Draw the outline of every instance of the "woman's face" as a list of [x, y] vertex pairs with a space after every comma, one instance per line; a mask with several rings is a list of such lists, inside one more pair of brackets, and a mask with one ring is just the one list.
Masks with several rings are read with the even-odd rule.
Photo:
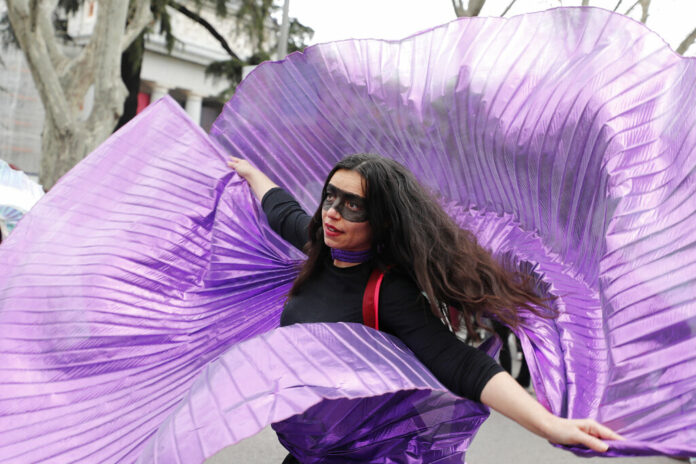
[[365, 194], [363, 186], [363, 177], [356, 171], [341, 169], [336, 171], [329, 181], [322, 203], [322, 223], [325, 243], [328, 247], [351, 251], [361, 251], [371, 249], [372, 231], [368, 221]]

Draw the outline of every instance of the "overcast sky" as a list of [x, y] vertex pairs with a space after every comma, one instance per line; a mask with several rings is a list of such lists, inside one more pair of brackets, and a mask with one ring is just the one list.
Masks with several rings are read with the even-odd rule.
[[[290, 16], [298, 18], [302, 23], [313, 28], [316, 32], [311, 44], [350, 38], [367, 38], [398, 39], [455, 19], [451, 0], [290, 0]], [[674, 48], [696, 27], [696, 0], [652, 0], [647, 25], [657, 32]], [[517, 0], [507, 16], [561, 6], [579, 6], [582, 0]], [[481, 15], [500, 16], [511, 0], [487, 0]], [[591, 5], [598, 6], [613, 10], [619, 0], [591, 0]], [[618, 11], [625, 12], [636, 0], [623, 0]], [[640, 7], [636, 6], [631, 17], [640, 18]], [[687, 55], [696, 55], [696, 44], [689, 49]]]

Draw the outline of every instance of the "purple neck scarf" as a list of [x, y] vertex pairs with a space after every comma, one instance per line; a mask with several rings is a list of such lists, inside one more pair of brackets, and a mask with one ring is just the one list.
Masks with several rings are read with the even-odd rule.
[[353, 251], [343, 250], [331, 248], [331, 255], [332, 259], [337, 260], [344, 262], [357, 264], [366, 262], [373, 257], [373, 253], [371, 249], [362, 251]]

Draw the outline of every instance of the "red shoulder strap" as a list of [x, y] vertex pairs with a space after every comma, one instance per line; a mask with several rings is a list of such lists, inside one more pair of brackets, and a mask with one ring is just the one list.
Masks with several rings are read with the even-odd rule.
[[363, 301], [363, 324], [373, 328], [379, 331], [379, 325], [378, 308], [380, 287], [385, 273], [378, 268], [375, 268], [370, 275], [364, 294]]
[[[374, 268], [370, 276], [363, 297], [363, 324], [379, 331], [379, 297], [380, 287], [385, 273], [378, 268]], [[460, 327], [459, 313], [453, 306], [448, 306], [448, 314], [450, 322], [454, 331], [458, 331]]]

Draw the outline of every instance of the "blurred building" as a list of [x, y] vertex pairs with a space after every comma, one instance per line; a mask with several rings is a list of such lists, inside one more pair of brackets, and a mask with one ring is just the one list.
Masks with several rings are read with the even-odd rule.
[[[204, 71], [207, 65], [214, 61], [230, 59], [228, 55], [214, 37], [202, 26], [170, 8], [172, 29], [178, 41], [170, 54], [167, 50], [163, 36], [152, 32], [147, 36], [141, 72], [141, 87], [138, 99], [138, 112], [143, 110], [147, 105], [168, 94], [181, 104], [193, 120], [198, 122], [207, 132], [223, 106], [215, 97], [228, 87], [227, 82], [206, 77]], [[0, 114], [0, 157], [37, 179], [40, 168], [41, 136], [44, 114], [41, 102], [21, 51], [10, 48], [2, 54], [0, 66], [0, 106], [3, 110]], [[214, 5], [207, 5], [198, 11], [190, 0], [181, 2], [207, 20], [220, 33], [239, 56], [244, 57], [251, 54], [250, 44], [237, 34], [234, 19], [221, 20], [215, 16]], [[82, 10], [66, 19], [68, 33], [78, 45], [87, 41], [95, 25], [98, 5], [97, 0], [87, 0]], [[86, 101], [85, 112], [90, 110], [91, 102]], [[0, 14], [5, 7], [3, 1]]]
[[37, 91], [34, 86], [31, 73], [26, 65], [22, 51], [13, 48], [9, 48], [2, 53], [2, 63], [0, 63], [0, 112], [0, 158], [24, 171], [31, 177], [37, 180], [40, 166], [41, 137], [44, 115], [43, 107]]

